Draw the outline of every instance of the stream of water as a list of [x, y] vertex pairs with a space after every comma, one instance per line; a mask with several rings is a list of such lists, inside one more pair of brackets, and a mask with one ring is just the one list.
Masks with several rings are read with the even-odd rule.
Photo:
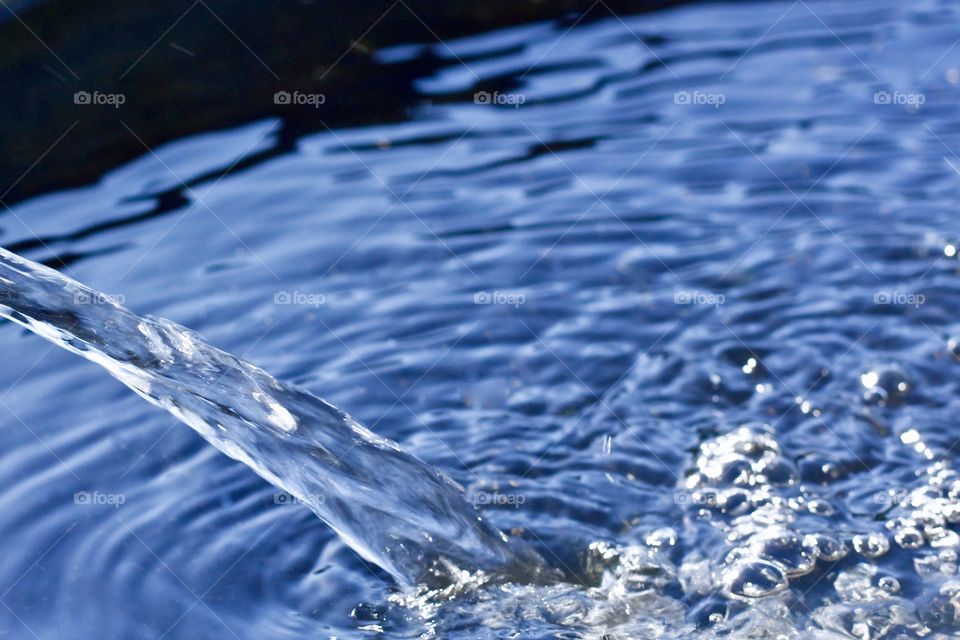
[[166, 319], [142, 318], [125, 309], [107, 295], [88, 288], [45, 267], [0, 249], [0, 314], [64, 348], [97, 363], [139, 395], [165, 409], [191, 427], [223, 453], [242, 462], [318, 515], [354, 550], [408, 586], [449, 581], [461, 571], [507, 573], [536, 570], [542, 561], [531, 550], [512, 551], [505, 536], [483, 520], [453, 481], [365, 427], [329, 403], [301, 389], [281, 383], [262, 370], [206, 344], [198, 335]]

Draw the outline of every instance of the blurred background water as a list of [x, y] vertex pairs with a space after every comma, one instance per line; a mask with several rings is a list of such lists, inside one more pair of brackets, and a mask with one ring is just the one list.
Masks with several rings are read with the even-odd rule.
[[[286, 31], [256, 11], [199, 3], [183, 18], [147, 16], [151, 37], [128, 31], [129, 54], [106, 56], [87, 26], [84, 40], [50, 35], [74, 9], [52, 1], [0, 24], [44, 60], [5, 50], [0, 72], [30, 88], [6, 93], [4, 193], [0, 244], [118, 297], [131, 309], [175, 319], [224, 349], [320, 394], [461, 482], [492, 523], [532, 543], [569, 581], [552, 587], [459, 585], [450, 593], [400, 594], [383, 572], [356, 557], [310, 513], [91, 366], [7, 324], [2, 327], [0, 502], [0, 629], [16, 638], [587, 637], [953, 637], [960, 629], [957, 543], [958, 265], [960, 23], [956, 1], [695, 3], [636, 14], [612, 3], [464, 17], [419, 17], [420, 6], [400, 3], [376, 26], [386, 6], [308, 42], [306, 11], [353, 12], [320, 5], [282, 5], [299, 29]], [[122, 106], [73, 104], [76, 91], [125, 95]], [[324, 97], [321, 106], [275, 104], [277, 91]], [[243, 60], [217, 83], [217, 60]], [[208, 50], [228, 41], [233, 50], [219, 58]], [[117, 24], [141, 24], [121, 10]], [[240, 29], [265, 23], [259, 37]]]

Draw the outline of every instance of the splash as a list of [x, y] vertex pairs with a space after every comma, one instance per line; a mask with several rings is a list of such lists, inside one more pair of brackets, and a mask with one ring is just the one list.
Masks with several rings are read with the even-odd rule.
[[[624, 544], [599, 539], [587, 547], [579, 583], [501, 584], [493, 590], [475, 577], [465, 575], [453, 586], [392, 595], [391, 603], [399, 606], [375, 617], [401, 629], [397, 620], [415, 611], [429, 631], [423, 638], [445, 637], [446, 630], [468, 622], [500, 634], [516, 633], [517, 620], [536, 630], [547, 627], [579, 637], [600, 640], [636, 638], [680, 639], [690, 638], [870, 639], [955, 638], [960, 625], [960, 583], [957, 579], [959, 537], [950, 526], [960, 522], [960, 478], [940, 461], [920, 471], [911, 490], [885, 489], [885, 499], [870, 500], [877, 506], [892, 505], [872, 527], [836, 506], [845, 493], [828, 483], [810, 483], [769, 425], [750, 423], [703, 441], [675, 497], [682, 514], [680, 531], [665, 526], [651, 531], [641, 541]], [[928, 449], [916, 432], [906, 431], [899, 440], [921, 454]], [[899, 377], [893, 375], [888, 386], [900, 387]], [[871, 401], [871, 384], [864, 397]]]
[[401, 584], [441, 584], [463, 571], [531, 577], [540, 570], [541, 562], [537, 555], [485, 521], [465, 498], [461, 486], [390, 441], [375, 434], [336, 407], [302, 389], [276, 380], [263, 370], [205, 343], [199, 335], [166, 319], [137, 316], [108, 297], [43, 266], [0, 248], [0, 314], [62, 347], [100, 365], [140, 396], [170, 412], [225, 454], [246, 464], [264, 479], [290, 493], [322, 519], [358, 554], [389, 572]]

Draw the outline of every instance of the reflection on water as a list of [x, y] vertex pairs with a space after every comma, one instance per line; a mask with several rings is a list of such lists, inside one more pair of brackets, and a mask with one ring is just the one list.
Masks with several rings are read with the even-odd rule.
[[[690, 637], [952, 637], [960, 627], [956, 485], [958, 200], [956, 4], [934, 0], [907, 4], [883, 0], [865, 5], [826, 1], [691, 6], [649, 15], [571, 25], [533, 24], [430, 48], [443, 65], [415, 85], [424, 101], [405, 123], [325, 132], [300, 138], [294, 149], [223, 177], [206, 177], [276, 142], [278, 123], [268, 121], [179, 141], [116, 170], [94, 186], [26, 201], [3, 219], [3, 243], [36, 259], [67, 258], [69, 273], [143, 311], [177, 319], [223, 348], [320, 394], [462, 483], [490, 521], [533, 545], [566, 579], [552, 586], [454, 584], [444, 592], [397, 592], [377, 569], [358, 560], [305, 510], [275, 501], [272, 489], [88, 368], [6, 326], [0, 352], [17, 355], [0, 374], [0, 415], [4, 421], [0, 532], [24, 551], [0, 557], [0, 583], [15, 585], [2, 600], [41, 637], [208, 637], [386, 636], [391, 637]], [[424, 52], [411, 46], [381, 52], [380, 65], [397, 65]], [[123, 504], [74, 504], [79, 491], [124, 496]], [[4, 628], [22, 634], [21, 622], [0, 608]]]

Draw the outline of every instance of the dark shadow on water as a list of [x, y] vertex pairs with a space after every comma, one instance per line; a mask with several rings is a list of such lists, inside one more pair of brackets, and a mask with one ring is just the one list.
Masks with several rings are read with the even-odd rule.
[[[59, 0], [7, 3], [0, 11], [0, 113], [0, 200], [9, 205], [30, 195], [93, 182], [106, 171], [173, 139], [272, 117], [284, 122], [277, 145], [246, 160], [231, 171], [286, 150], [302, 133], [349, 125], [395, 122], [404, 119], [408, 108], [424, 99], [414, 91], [411, 81], [455, 60], [443, 41], [498, 28], [540, 20], [559, 20], [562, 26], [679, 4], [684, 0], [609, 1], [597, 4], [583, 0], [499, 3], [488, 0], [438, 3], [424, 0], [348, 3], [298, 1], [254, 2], [247, 0], [174, 0], [157, 4], [110, 0], [95, 3]], [[414, 59], [388, 65], [378, 64], [375, 54], [386, 47], [413, 42], [434, 44]], [[275, 93], [324, 94], [325, 102], [318, 107], [275, 104]], [[84, 95], [107, 103], [83, 105]]]

